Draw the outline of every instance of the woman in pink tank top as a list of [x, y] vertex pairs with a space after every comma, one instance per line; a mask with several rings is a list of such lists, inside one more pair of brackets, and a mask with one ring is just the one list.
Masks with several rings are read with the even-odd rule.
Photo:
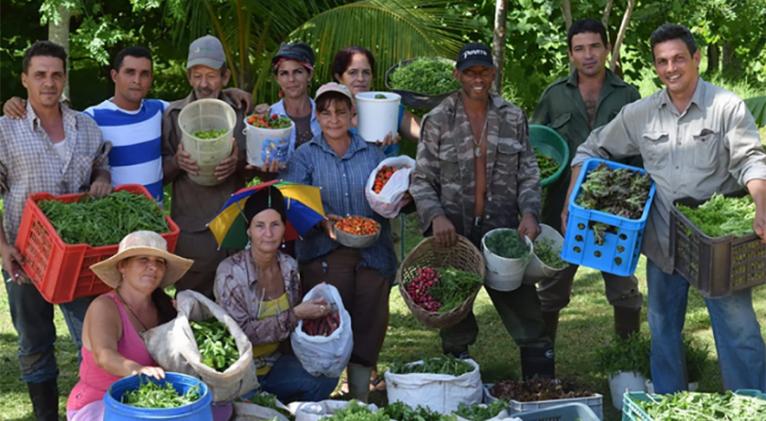
[[100, 420], [103, 416], [103, 396], [110, 385], [119, 378], [139, 373], [158, 378], [164, 378], [164, 372], [152, 359], [140, 335], [145, 331], [173, 319], [177, 315], [171, 300], [163, 289], [177, 281], [191, 266], [193, 261], [168, 253], [166, 241], [159, 234], [148, 231], [136, 231], [124, 237], [119, 245], [118, 253], [110, 258], [91, 266], [94, 273], [114, 290], [95, 299], [88, 308], [83, 327], [82, 360], [79, 371], [79, 380], [69, 395], [67, 406], [67, 420]]

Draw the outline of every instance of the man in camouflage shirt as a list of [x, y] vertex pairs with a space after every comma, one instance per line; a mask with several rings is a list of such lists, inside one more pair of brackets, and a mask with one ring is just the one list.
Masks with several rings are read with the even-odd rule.
[[[520, 109], [489, 92], [496, 73], [489, 48], [482, 44], [467, 44], [460, 50], [454, 74], [463, 88], [447, 98], [424, 118], [417, 154], [417, 162], [410, 191], [415, 201], [423, 232], [431, 231], [440, 246], [449, 247], [455, 244], [457, 234], [468, 237], [478, 248], [484, 233], [499, 227], [518, 228], [520, 233], [534, 239], [539, 233], [538, 217], [541, 205], [538, 169], [534, 153], [528, 141], [528, 127], [525, 115]], [[486, 288], [506, 328], [521, 349], [522, 373], [525, 378], [535, 375], [554, 377], [554, 359], [551, 339], [545, 336], [539, 301], [533, 285], [522, 285], [516, 290], [505, 292]], [[440, 332], [444, 352], [458, 356], [467, 355], [468, 346], [475, 342], [478, 332], [475, 315], [471, 312], [463, 321]]]
[[[570, 163], [578, 146], [583, 143], [592, 130], [611, 121], [624, 105], [640, 99], [638, 91], [606, 68], [605, 64], [609, 50], [605, 28], [600, 22], [590, 19], [583, 19], [573, 23], [568, 33], [568, 54], [574, 68], [569, 76], [556, 81], [546, 88], [540, 99], [532, 118], [532, 122], [549, 126], [558, 132], [568, 143], [570, 152]], [[622, 339], [639, 330], [642, 299], [636, 276], [619, 276], [602, 271], [608, 302], [613, 306], [615, 331]], [[548, 335], [555, 341], [560, 311], [569, 304], [574, 279], [578, 265], [568, 265], [566, 269], [539, 283], [538, 292]], [[557, 181], [547, 186], [547, 193], [541, 221], [562, 233], [561, 214], [563, 209], [570, 178], [569, 161], [565, 170]], [[639, 159], [625, 162], [634, 165]]]

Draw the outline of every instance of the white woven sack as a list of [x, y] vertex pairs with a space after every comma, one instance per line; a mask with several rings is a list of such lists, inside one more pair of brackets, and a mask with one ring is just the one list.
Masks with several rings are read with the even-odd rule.
[[[185, 290], [177, 293], [176, 300], [178, 315], [171, 321], [144, 332], [143, 337], [149, 352], [157, 364], [167, 371], [179, 372], [197, 377], [207, 384], [215, 402], [230, 401], [256, 388], [258, 384], [255, 366], [252, 359], [252, 346], [250, 341], [235, 321], [227, 314], [225, 310], [203, 295], [191, 290]], [[189, 321], [202, 321], [213, 317], [225, 324], [229, 332], [235, 338], [240, 358], [222, 373], [202, 363], [199, 351]]]
[[[400, 401], [412, 407], [426, 406], [433, 410], [443, 414], [450, 414], [457, 410], [460, 403], [469, 405], [481, 402], [483, 397], [483, 389], [478, 364], [472, 359], [465, 360], [475, 368], [470, 372], [457, 376], [442, 374], [418, 373], [403, 374], [385, 373], [385, 378], [388, 402]], [[423, 364], [422, 360], [411, 363], [414, 364]]]
[[[287, 417], [278, 411], [271, 408], [265, 407], [251, 403], [239, 402], [234, 402], [234, 415], [231, 421], [289, 421]], [[287, 407], [280, 403], [277, 404], [287, 410], [289, 410]]]
[[329, 284], [321, 283], [310, 290], [303, 298], [303, 302], [322, 297], [328, 304], [336, 306], [340, 316], [340, 326], [328, 336], [309, 336], [303, 330], [303, 321], [299, 321], [297, 326], [290, 336], [293, 351], [305, 370], [315, 376], [323, 375], [329, 377], [339, 377], [349, 361], [353, 345], [353, 338], [350, 315], [343, 306], [342, 299], [337, 289]]
[[[371, 208], [376, 212], [382, 216], [389, 219], [395, 218], [399, 213], [404, 204], [402, 200], [409, 189], [410, 181], [410, 174], [414, 170], [416, 162], [411, 157], [404, 155], [387, 158], [380, 162], [368, 178], [365, 188], [365, 195]], [[399, 169], [395, 172], [384, 186], [380, 193], [376, 193], [372, 190], [377, 173], [384, 166], [393, 166]]]
[[[293, 402], [288, 405], [289, 410], [295, 417], [295, 421], [318, 421], [323, 418], [330, 416], [349, 405], [350, 401], [336, 400], [325, 400], [317, 402]], [[372, 412], [377, 411], [377, 406], [373, 404], [368, 404], [366, 405]]]

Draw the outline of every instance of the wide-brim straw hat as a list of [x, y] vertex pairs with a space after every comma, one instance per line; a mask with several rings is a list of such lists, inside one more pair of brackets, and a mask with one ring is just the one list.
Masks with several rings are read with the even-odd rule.
[[149, 231], [136, 231], [127, 235], [120, 241], [117, 253], [110, 258], [97, 263], [89, 267], [104, 283], [113, 288], [117, 288], [121, 282], [122, 276], [117, 267], [118, 263], [127, 258], [137, 256], [153, 256], [163, 258], [166, 263], [165, 273], [159, 287], [164, 288], [176, 282], [191, 268], [193, 260], [178, 256], [167, 251], [167, 242], [162, 236], [155, 232]]

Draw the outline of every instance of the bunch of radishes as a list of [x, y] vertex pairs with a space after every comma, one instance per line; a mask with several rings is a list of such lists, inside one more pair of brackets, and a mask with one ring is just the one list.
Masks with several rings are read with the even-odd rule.
[[434, 268], [428, 267], [418, 269], [416, 276], [406, 286], [406, 290], [414, 302], [416, 304], [428, 311], [435, 312], [441, 308], [442, 303], [432, 296], [428, 291], [439, 282], [438, 272]]

